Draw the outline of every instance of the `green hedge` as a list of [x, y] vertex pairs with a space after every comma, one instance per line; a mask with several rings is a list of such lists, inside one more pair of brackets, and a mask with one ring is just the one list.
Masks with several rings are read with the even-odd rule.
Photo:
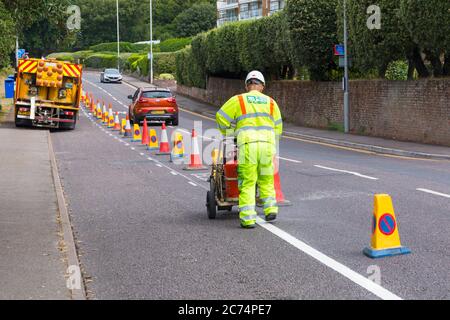
[[191, 47], [188, 47], [176, 53], [176, 78], [179, 83], [191, 87], [206, 88], [206, 73], [204, 68], [202, 64], [198, 62], [194, 56], [193, 51]]
[[75, 60], [73, 54], [74, 53], [66, 52], [62, 52], [58, 53], [54, 53], [47, 56], [49, 58], [58, 59], [56, 60], [62, 61], [75, 62]]
[[283, 11], [268, 17], [256, 20], [232, 23], [199, 35], [192, 40], [192, 45], [181, 52], [177, 58], [177, 79], [182, 84], [204, 87], [207, 75], [212, 75], [236, 78], [241, 77], [253, 69], [257, 69], [263, 72], [268, 79], [292, 78], [294, 69], [292, 62], [293, 52], [286, 20]]
[[161, 52], [175, 52], [180, 50], [184, 48], [188, 45], [191, 44], [192, 38], [171, 38], [173, 39], [168, 39], [164, 41], [159, 44], [159, 48]]
[[[117, 42], [112, 42], [110, 43], [103, 43], [92, 46], [88, 49], [96, 52], [117, 52]], [[131, 43], [127, 42], [120, 42], [120, 52], [135, 52], [136, 50], [135, 45]]]
[[[154, 75], [165, 74], [174, 74], [176, 70], [175, 59], [177, 53], [154, 53]], [[140, 55], [131, 55], [127, 60], [125, 69], [134, 72], [139, 71], [139, 75], [145, 76], [149, 74], [149, 62], [147, 54], [142, 54]]]
[[100, 53], [95, 53], [86, 58], [84, 62], [85, 66], [88, 67], [97, 69], [108, 68], [116, 68], [117, 66], [117, 56], [112, 54]]

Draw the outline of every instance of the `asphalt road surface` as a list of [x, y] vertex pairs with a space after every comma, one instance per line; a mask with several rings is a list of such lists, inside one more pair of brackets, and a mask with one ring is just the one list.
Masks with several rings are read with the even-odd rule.
[[[170, 163], [168, 156], [157, 156], [138, 143], [133, 143], [95, 123], [87, 112], [82, 112], [76, 131], [52, 132], [53, 143], [78, 245], [89, 297], [95, 299], [381, 299], [450, 299], [449, 247], [450, 241], [450, 163], [445, 161], [416, 160], [361, 152], [283, 137], [280, 146], [280, 169], [283, 192], [293, 206], [281, 208], [278, 220], [269, 225], [260, 218], [256, 230], [240, 229], [237, 211], [220, 213], [215, 221], [206, 217], [205, 198], [209, 183], [205, 181], [208, 173], [182, 171], [183, 166]], [[362, 254], [362, 249], [370, 244], [373, 195], [384, 192], [392, 196], [402, 244], [411, 248], [412, 254], [373, 260]], [[101, 84], [97, 73], [85, 73], [84, 89], [114, 106], [114, 111], [127, 112], [128, 96], [136, 90], [128, 84]], [[201, 121], [203, 136], [207, 136], [207, 130], [215, 127], [214, 121], [182, 110], [178, 129], [186, 130], [185, 142], [196, 121]], [[204, 151], [217, 141], [203, 139]], [[181, 106], [188, 104], [189, 99], [177, 97]]]

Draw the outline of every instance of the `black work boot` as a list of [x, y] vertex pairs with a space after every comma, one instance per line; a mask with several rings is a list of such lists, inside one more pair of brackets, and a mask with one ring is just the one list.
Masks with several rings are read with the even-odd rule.
[[265, 215], [265, 221], [269, 222], [270, 221], [274, 221], [276, 219], [277, 215], [276, 213], [269, 213], [271, 214]]

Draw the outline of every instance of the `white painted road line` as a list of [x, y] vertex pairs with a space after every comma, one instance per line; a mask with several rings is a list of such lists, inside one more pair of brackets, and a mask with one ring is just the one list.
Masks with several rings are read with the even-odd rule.
[[187, 183], [191, 184], [191, 185], [196, 187], [198, 185], [196, 184], [191, 181], [190, 181]]
[[378, 178], [373, 177], [365, 175], [355, 172], [344, 170], [327, 167], [319, 165], [314, 165], [315, 167], [327, 170], [334, 171], [338, 172], [351, 174], [359, 177], [368, 179], [373, 180], [378, 180]]
[[335, 260], [329, 257], [280, 229], [272, 224], [268, 223], [259, 217], [257, 217], [257, 224], [292, 245], [296, 248], [332, 269], [380, 298], [384, 300], [403, 300], [398, 296], [372, 281]]
[[302, 161], [291, 159], [278, 156], [277, 158], [281, 160], [287, 161], [289, 162], [298, 163], [298, 164], [302, 163]]
[[448, 194], [442, 193], [427, 189], [423, 188], [418, 188], [415, 190], [435, 195], [447, 198], [450, 198], [450, 194]]

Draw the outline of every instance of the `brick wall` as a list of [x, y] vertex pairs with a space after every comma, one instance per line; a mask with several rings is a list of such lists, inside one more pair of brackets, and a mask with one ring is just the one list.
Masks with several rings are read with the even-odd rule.
[[[416, 81], [397, 81], [375, 80], [351, 81], [350, 88], [350, 130], [354, 133], [399, 140], [450, 146], [450, 79], [432, 79]], [[269, 83], [265, 93], [273, 97], [279, 103], [284, 120], [301, 126], [320, 128], [326, 128], [331, 124], [343, 122], [343, 95], [341, 83], [330, 82], [275, 81]], [[208, 82], [207, 89], [190, 88], [178, 85], [178, 92], [219, 107], [230, 97], [244, 91], [242, 80], [223, 79], [211, 77]]]

